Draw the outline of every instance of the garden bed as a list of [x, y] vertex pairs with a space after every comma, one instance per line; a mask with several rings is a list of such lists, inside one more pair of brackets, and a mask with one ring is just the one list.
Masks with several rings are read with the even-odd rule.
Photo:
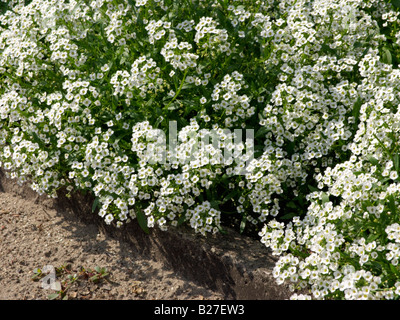
[[40, 281], [35, 282], [31, 280], [34, 269], [49, 265], [59, 268], [64, 265], [69, 265], [74, 270], [80, 267], [88, 268], [106, 267], [110, 274], [109, 279], [96, 284], [85, 281], [78, 282], [67, 291], [68, 299], [249, 299], [287, 299], [290, 292], [283, 286], [277, 286], [271, 274], [274, 263], [273, 259], [259, 241], [241, 236], [232, 231], [225, 235], [220, 234], [204, 237], [182, 228], [171, 231], [151, 230], [151, 234], [146, 234], [133, 222], [118, 229], [112, 226], [105, 225], [103, 220], [91, 212], [91, 205], [86, 196], [76, 195], [71, 198], [60, 196], [57, 200], [39, 196], [27, 186], [19, 186], [0, 172], [0, 250], [2, 254], [0, 280], [0, 299], [46, 299], [54, 290], [42, 288]]

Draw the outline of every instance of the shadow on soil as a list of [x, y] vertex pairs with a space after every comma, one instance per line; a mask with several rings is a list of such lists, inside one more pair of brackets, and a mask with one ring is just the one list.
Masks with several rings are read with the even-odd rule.
[[93, 198], [87, 195], [75, 194], [70, 197], [61, 192], [56, 200], [38, 195], [27, 186], [19, 186], [13, 181], [6, 178], [4, 172], [0, 170], [0, 192], [12, 192], [34, 198], [36, 202], [43, 201], [48, 205], [56, 209], [59, 215], [66, 216], [71, 214], [80, 220], [90, 225], [120, 241], [128, 243], [134, 252], [156, 259], [179, 274], [203, 287], [222, 293], [227, 300], [247, 299], [258, 300], [281, 300], [290, 298], [290, 292], [287, 287], [277, 285], [272, 275], [275, 260], [260, 242], [243, 236], [231, 230], [225, 235], [219, 234], [205, 237], [197, 234], [185, 227], [171, 228], [167, 231], [162, 231], [158, 229], [151, 229], [149, 234], [144, 233], [137, 223], [133, 222], [125, 225], [120, 228], [105, 224], [103, 219], [92, 211]]

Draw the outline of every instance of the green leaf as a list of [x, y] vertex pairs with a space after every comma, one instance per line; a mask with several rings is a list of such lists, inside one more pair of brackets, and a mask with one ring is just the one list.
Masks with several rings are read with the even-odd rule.
[[270, 131], [270, 128], [268, 127], [262, 126], [264, 127], [262, 127], [259, 129], [257, 131], [254, 137], [254, 138], [258, 138], [264, 135], [269, 131]]
[[398, 173], [399, 171], [399, 155], [397, 152], [394, 156], [393, 162], [394, 162], [395, 169]]
[[379, 162], [375, 157], [371, 156], [370, 157], [369, 155], [368, 160], [371, 164], [375, 166], [379, 164]]
[[146, 217], [141, 210], [142, 209], [140, 209], [136, 211], [136, 217], [139, 224], [139, 225], [145, 233], [149, 234], [149, 229], [147, 224], [147, 220]]
[[289, 201], [291, 202], [287, 203], [287, 207], [294, 209], [297, 209], [298, 207], [293, 201]]
[[42, 272], [43, 271], [39, 268], [35, 268], [33, 272], [36, 274], [41, 274]]
[[298, 216], [298, 214], [293, 212], [289, 212], [291, 213], [286, 214], [281, 217], [280, 218], [284, 220], [289, 220], [296, 216]]
[[391, 0], [392, 5], [396, 8], [400, 8], [400, 0]]
[[392, 56], [390, 50], [386, 47], [383, 48], [382, 57], [382, 62], [386, 63], [387, 64], [392, 64]]
[[358, 120], [362, 104], [362, 100], [359, 98], [358, 98], [353, 107], [353, 108], [352, 112], [353, 116], [355, 119], [356, 120], [355, 125], [358, 125]]
[[90, 276], [90, 280], [94, 282], [98, 281], [99, 279], [99, 275], [95, 275], [91, 277]]
[[178, 101], [175, 101], [175, 102], [168, 104], [167, 109], [171, 111], [175, 110], [180, 108], [180, 105]]
[[313, 186], [309, 185], [308, 184], [308, 189], [312, 192], [316, 192], [321, 191], [319, 189]]
[[379, 239], [380, 234], [379, 233], [373, 234], [375, 233], [371, 233], [368, 237], [367, 239], [367, 243], [369, 243], [376, 240], [378, 237]]
[[49, 300], [54, 300], [58, 298], [59, 297], [59, 293], [52, 293], [54, 294], [49, 294], [48, 297]]
[[240, 226], [240, 233], [243, 233], [246, 226], [247, 219], [248, 218], [244, 215], [241, 221]]
[[362, 43], [358, 41], [356, 41], [353, 46], [355, 48], [363, 47], [363, 43]]
[[43, 275], [42, 271], [40, 270], [42, 269], [36, 268], [35, 268], [33, 272], [34, 272], [34, 275], [30, 278], [35, 281], [42, 277]]
[[325, 44], [321, 44], [321, 48], [323, 52], [331, 53], [333, 55], [337, 55], [336, 50], [332, 49], [329, 45]]
[[218, 0], [218, 1], [221, 6], [221, 7], [225, 8], [227, 4], [227, 1], [225, 0]]
[[187, 83], [187, 82], [183, 84], [182, 88], [183, 90], [188, 89], [192, 89], [196, 87], [193, 83]]
[[126, 61], [126, 57], [122, 56], [120, 60], [120, 65], [126, 64], [125, 63]]
[[34, 142], [38, 143], [42, 148], [43, 146], [43, 142], [39, 137], [36, 132], [33, 132], [32, 130], [32, 137], [34, 141]]
[[397, 210], [396, 203], [395, 205], [395, 200], [393, 195], [390, 195], [389, 200], [389, 206], [391, 211], [393, 215], [396, 214]]
[[186, 218], [185, 214], [182, 214], [178, 220], [177, 222], [178, 226], [182, 225], [182, 224], [186, 219]]
[[240, 190], [239, 190], [236, 189], [232, 191], [222, 199], [221, 204], [223, 204], [230, 200], [234, 198], [239, 194]]
[[325, 193], [322, 193], [321, 198], [323, 204], [324, 204], [330, 201], [329, 199], [329, 195]]
[[293, 154], [296, 146], [296, 143], [294, 142], [289, 142], [287, 145], [286, 150], [289, 155]]
[[217, 210], [219, 210], [219, 204], [223, 203], [222, 202], [218, 200], [214, 200], [210, 201], [211, 208], [213, 208]]
[[97, 207], [99, 202], [99, 198], [97, 197], [96, 197], [93, 203], [92, 208], [92, 214], [96, 209]]
[[395, 274], [398, 278], [400, 275], [400, 273], [398, 269], [392, 264], [390, 264], [390, 269], [394, 275]]
[[217, 227], [219, 232], [224, 235], [227, 235], [228, 233], [226, 230], [219, 226], [220, 227]]

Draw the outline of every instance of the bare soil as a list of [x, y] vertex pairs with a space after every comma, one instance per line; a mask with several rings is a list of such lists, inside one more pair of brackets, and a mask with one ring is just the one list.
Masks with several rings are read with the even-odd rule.
[[[153, 229], [149, 235], [144, 233], [134, 222], [120, 229], [110, 226], [106, 226], [96, 214], [91, 213], [91, 201], [85, 196], [68, 197], [60, 196], [57, 200], [38, 195], [26, 186], [19, 186], [0, 171], [0, 300], [45, 300], [58, 291], [43, 288], [43, 279], [32, 280], [36, 268], [42, 269], [48, 265], [64, 272], [57, 273], [57, 281], [62, 282], [67, 299], [112, 300], [134, 300], [141, 299], [152, 300], [179, 300], [266, 299], [286, 299], [289, 291], [284, 287], [277, 287], [271, 276], [273, 262], [259, 242], [249, 239], [243, 239], [237, 234], [205, 238], [185, 230], [165, 232]], [[82, 275], [82, 270], [86, 270], [86, 275], [97, 266], [108, 270], [109, 275], [95, 283]], [[81, 275], [76, 281], [68, 281], [68, 276]], [[64, 288], [69, 282], [71, 287]]]

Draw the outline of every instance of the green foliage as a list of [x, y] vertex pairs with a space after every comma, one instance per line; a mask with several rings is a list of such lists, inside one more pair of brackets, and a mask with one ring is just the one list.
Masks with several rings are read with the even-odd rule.
[[[84, 267], [80, 267], [76, 270], [72, 268], [71, 264], [65, 264], [53, 269], [55, 273], [53, 281], [54, 285], [52, 288], [55, 292], [49, 294], [48, 297], [49, 300], [61, 299], [62, 300], [68, 300], [69, 296], [68, 290], [76, 283], [84, 281], [95, 283], [99, 283], [99, 282], [108, 278], [109, 274], [107, 268], [97, 266], [93, 269], [85, 269]], [[38, 281], [43, 280], [46, 275], [48, 274], [39, 268], [33, 270], [34, 275], [30, 278], [34, 281]]]

